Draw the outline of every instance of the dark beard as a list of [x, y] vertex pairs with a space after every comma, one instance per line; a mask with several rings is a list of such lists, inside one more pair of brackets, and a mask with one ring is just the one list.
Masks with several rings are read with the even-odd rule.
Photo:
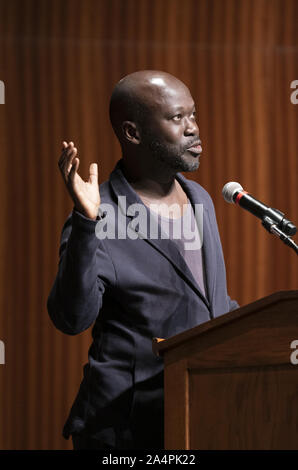
[[161, 143], [161, 142], [155, 139], [148, 139], [148, 146], [152, 155], [160, 162], [164, 165], [177, 172], [191, 172], [197, 170], [199, 166], [199, 158], [193, 158], [190, 162], [184, 156], [188, 148], [178, 147], [173, 147], [169, 145]]

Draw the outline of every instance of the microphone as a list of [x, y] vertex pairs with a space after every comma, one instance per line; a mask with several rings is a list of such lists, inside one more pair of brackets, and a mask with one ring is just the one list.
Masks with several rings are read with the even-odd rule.
[[229, 182], [224, 185], [222, 192], [224, 198], [226, 202], [230, 203], [234, 203], [245, 209], [263, 221], [264, 219], [268, 220], [268, 218], [283, 232], [288, 235], [294, 235], [297, 230], [294, 224], [290, 221], [285, 218], [283, 213], [277, 209], [271, 208], [266, 205], [253, 197], [248, 192], [243, 190], [242, 186], [236, 182]]

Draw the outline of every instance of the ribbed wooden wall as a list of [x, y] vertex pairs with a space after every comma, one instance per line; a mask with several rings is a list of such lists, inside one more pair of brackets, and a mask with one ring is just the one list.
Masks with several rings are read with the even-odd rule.
[[243, 305], [277, 290], [297, 288], [297, 261], [295, 253], [266, 232], [253, 216], [225, 203], [220, 191], [227, 181], [237, 181], [261, 200], [283, 211], [298, 224], [297, 197], [297, 150], [298, 106], [290, 102], [290, 83], [298, 77], [298, 2], [293, 0], [11, 0], [0, 0], [0, 78], [6, 86], [6, 104], [0, 106], [0, 195], [1, 199], [0, 272], [1, 305], [0, 318], [0, 339], [6, 343], [6, 365], [0, 365], [0, 449], [53, 449], [72, 448], [61, 436], [62, 427], [79, 385], [90, 341], [90, 331], [72, 338], [55, 330], [47, 315], [46, 300], [57, 270], [60, 229], [72, 206], [56, 166], [62, 140], [74, 140], [81, 154], [81, 173], [86, 176], [89, 163], [99, 161], [100, 181], [106, 178], [121, 154], [108, 121], [108, 102], [113, 85], [127, 73], [144, 68], [166, 70], [187, 83], [196, 101], [204, 153], [199, 172], [188, 176], [202, 183], [214, 198], [226, 261], [230, 294]]

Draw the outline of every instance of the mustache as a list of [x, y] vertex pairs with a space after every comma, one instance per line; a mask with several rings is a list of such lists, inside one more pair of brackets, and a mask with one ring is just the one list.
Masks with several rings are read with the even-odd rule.
[[197, 140], [193, 140], [193, 141], [188, 143], [186, 146], [183, 146], [183, 151], [187, 150], [193, 146], [195, 145], [198, 146], [196, 145], [201, 145], [202, 143], [200, 139], [195, 139]]

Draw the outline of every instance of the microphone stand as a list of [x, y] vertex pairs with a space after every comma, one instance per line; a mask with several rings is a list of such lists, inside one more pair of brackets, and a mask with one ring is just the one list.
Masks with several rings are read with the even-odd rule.
[[286, 235], [283, 231], [278, 228], [276, 224], [270, 217], [266, 216], [262, 219], [262, 224], [266, 230], [270, 233], [274, 234], [276, 236], [281, 240], [288, 246], [291, 247], [298, 255], [298, 245], [294, 242], [290, 236]]

